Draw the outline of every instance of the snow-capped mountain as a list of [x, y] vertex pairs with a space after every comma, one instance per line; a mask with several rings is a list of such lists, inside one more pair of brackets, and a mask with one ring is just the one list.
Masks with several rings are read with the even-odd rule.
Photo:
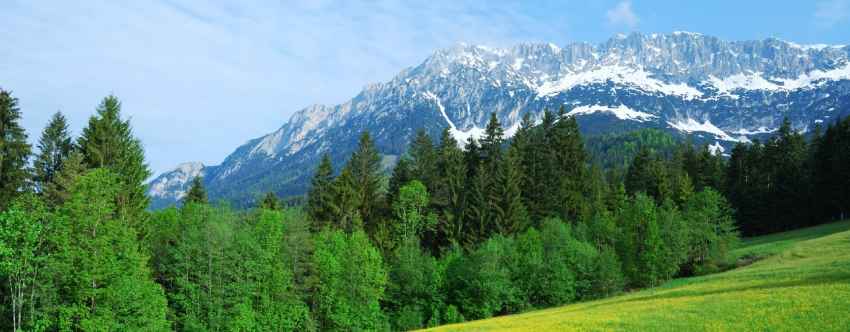
[[[528, 112], [538, 119], [545, 107], [555, 111], [563, 105], [568, 114], [576, 116], [584, 132], [591, 134], [651, 127], [694, 136], [721, 152], [736, 142], [744, 142], [772, 133], [787, 116], [798, 130], [809, 130], [816, 125], [850, 114], [850, 46], [802, 45], [776, 39], [753, 41], [728, 41], [692, 32], [675, 32], [671, 34], [642, 34], [618, 35], [601, 44], [575, 43], [561, 47], [551, 44], [522, 44], [503, 49], [463, 44], [436, 52], [419, 65], [404, 70], [388, 82], [370, 85], [349, 101], [336, 106], [314, 105], [297, 112], [277, 131], [253, 140], [238, 148], [218, 166], [201, 167], [212, 199], [227, 199], [239, 204], [248, 204], [261, 192], [274, 191], [282, 195], [305, 193], [314, 167], [322, 154], [329, 153], [338, 167], [354, 148], [360, 131], [369, 130], [389, 165], [403, 152], [416, 129], [424, 128], [435, 137], [447, 125], [459, 142], [482, 133], [490, 112], [495, 112], [509, 135], [515, 132], [523, 115]], [[192, 173], [177, 169], [152, 181], [150, 195], [160, 203], [178, 197], [186, 184], [175, 185]]]

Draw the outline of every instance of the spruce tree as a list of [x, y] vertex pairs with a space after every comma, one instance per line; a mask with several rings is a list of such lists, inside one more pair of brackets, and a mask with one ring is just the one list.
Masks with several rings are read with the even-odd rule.
[[575, 117], [565, 117], [563, 106], [560, 111], [560, 119], [554, 125], [549, 136], [550, 157], [555, 166], [553, 170], [557, 191], [555, 197], [556, 208], [560, 211], [559, 216], [565, 219], [576, 220], [584, 203], [583, 198], [588, 187], [586, 163], [587, 157], [584, 150], [584, 146]]
[[387, 201], [391, 204], [396, 200], [400, 188], [414, 179], [411, 163], [410, 159], [406, 156], [401, 156], [393, 170], [388, 182]]
[[471, 245], [486, 240], [489, 235], [490, 227], [489, 221], [493, 212], [487, 195], [489, 182], [484, 171], [484, 166], [479, 164], [478, 169], [468, 181], [466, 185], [466, 202], [464, 210], [464, 220], [467, 230], [464, 234], [463, 239], [464, 244]]
[[373, 228], [377, 222], [381, 206], [383, 202], [380, 191], [381, 181], [381, 173], [380, 157], [368, 132], [364, 131], [360, 137], [358, 147], [352, 155], [346, 167], [351, 176], [351, 181], [352, 189], [356, 192], [358, 205], [359, 214], [368, 230]]
[[198, 176], [193, 179], [189, 189], [186, 195], [183, 199], [183, 204], [204, 204], [208, 203], [208, 198], [206, 190], [203, 183], [203, 177]]
[[27, 141], [27, 135], [19, 123], [21, 115], [18, 105], [18, 100], [8, 91], [0, 89], [0, 211], [4, 210], [25, 187], [29, 178], [29, 173], [27, 169], [27, 162], [31, 152], [30, 146]]
[[318, 221], [321, 223], [316, 227], [320, 229], [326, 225], [330, 226], [336, 229], [352, 232], [358, 229], [362, 228], [361, 201], [360, 202], [361, 193], [357, 190], [358, 182], [350, 170], [346, 167], [337, 178], [334, 179], [331, 189], [331, 197], [329, 206], [330, 218], [324, 221]]
[[495, 186], [498, 196], [493, 211], [493, 217], [496, 230], [500, 233], [506, 236], [522, 231], [529, 226], [530, 221], [526, 208], [522, 201], [522, 193], [520, 187], [522, 183], [522, 175], [520, 169], [518, 153], [516, 149], [511, 148], [507, 153], [498, 172]]
[[105, 98], [97, 108], [97, 114], [91, 117], [78, 140], [79, 149], [83, 154], [86, 165], [91, 168], [107, 168], [117, 175], [121, 182], [121, 189], [116, 198], [119, 213], [140, 232], [140, 236], [144, 237], [146, 233], [144, 222], [144, 212], [148, 205], [149, 199], [146, 194], [146, 186], [144, 182], [151, 174], [145, 159], [142, 143], [133, 134], [130, 122], [121, 118], [121, 104], [117, 97], [110, 95]]
[[429, 191], [433, 191], [435, 183], [436, 171], [436, 157], [433, 142], [431, 138], [424, 129], [419, 129], [409, 148], [408, 152], [410, 156], [410, 170], [413, 178], [422, 182]]
[[314, 230], [320, 229], [322, 225], [332, 221], [333, 215], [331, 205], [333, 197], [333, 167], [329, 155], [325, 154], [322, 159], [313, 176], [311, 183], [311, 187], [309, 191], [307, 205], [306, 209], [314, 225]]
[[504, 142], [504, 131], [494, 111], [491, 115], [485, 130], [485, 135], [481, 139], [481, 146], [482, 158], [487, 166], [488, 172], [495, 173], [495, 170], [501, 160], [502, 154], [502, 146]]
[[44, 192], [46, 188], [53, 180], [62, 167], [64, 162], [68, 157], [73, 149], [73, 145], [66, 118], [61, 112], [56, 112], [44, 130], [38, 143], [39, 153], [34, 161], [35, 177], [35, 181], [37, 188], [40, 192]]
[[275, 211], [282, 210], [282, 206], [280, 201], [277, 195], [273, 192], [267, 192], [259, 203], [258, 207], [262, 209], [272, 210]]
[[463, 217], [463, 212], [465, 201], [466, 166], [464, 160], [464, 155], [448, 128], [445, 128], [442, 133], [439, 147], [437, 153], [437, 185], [432, 196], [432, 203], [436, 205], [440, 213], [439, 228], [450, 243], [460, 243], [462, 235], [465, 231]]
[[59, 206], [69, 198], [70, 190], [77, 179], [87, 171], [87, 167], [85, 164], [83, 154], [78, 151], [72, 151], [64, 162], [61, 169], [55, 175], [52, 181], [46, 184], [43, 194], [48, 202], [54, 206]]

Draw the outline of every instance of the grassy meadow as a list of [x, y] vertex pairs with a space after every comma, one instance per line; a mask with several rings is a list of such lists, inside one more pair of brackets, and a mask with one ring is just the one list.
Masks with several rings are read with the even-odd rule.
[[731, 253], [732, 258], [741, 261], [756, 260], [751, 264], [718, 274], [673, 280], [661, 286], [606, 299], [569, 305], [561, 307], [435, 328], [433, 331], [598, 331], [620, 330], [645, 331], [850, 331], [850, 220], [793, 231], [747, 239]]

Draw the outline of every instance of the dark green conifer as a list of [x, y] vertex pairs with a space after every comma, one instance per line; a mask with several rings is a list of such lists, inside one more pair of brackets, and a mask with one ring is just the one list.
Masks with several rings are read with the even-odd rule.
[[30, 175], [27, 169], [27, 162], [32, 149], [27, 141], [27, 135], [25, 131], [20, 125], [21, 114], [18, 105], [18, 100], [8, 91], [0, 89], [0, 210], [4, 209], [17, 197], [27, 184]]

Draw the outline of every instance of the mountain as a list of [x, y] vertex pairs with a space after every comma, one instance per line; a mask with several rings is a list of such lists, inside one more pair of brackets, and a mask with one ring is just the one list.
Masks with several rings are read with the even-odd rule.
[[710, 144], [718, 152], [728, 151], [731, 145], [770, 135], [787, 116], [798, 130], [803, 131], [850, 114], [850, 46], [801, 45], [773, 38], [754, 41], [727, 41], [693, 32], [676, 32], [669, 34], [642, 34], [618, 35], [601, 44], [574, 43], [561, 47], [551, 44], [521, 44], [505, 49], [462, 44], [435, 52], [418, 66], [405, 69], [388, 82], [370, 85], [348, 101], [336, 106], [314, 105], [298, 111], [279, 130], [250, 141], [234, 150], [220, 165], [179, 168], [152, 180], [150, 194], [158, 207], [177, 200], [185, 190], [186, 179], [202, 172], [211, 198], [228, 200], [238, 205], [248, 205], [263, 192], [273, 191], [283, 196], [305, 193], [315, 165], [323, 153], [330, 154], [337, 169], [354, 148], [360, 131], [369, 130], [389, 167], [404, 150], [416, 129], [424, 128], [435, 138], [446, 125], [460, 142], [482, 133], [490, 112], [495, 112], [510, 136], [526, 112], [539, 119], [545, 108], [555, 111], [563, 105], [570, 116], [575, 114], [585, 135], [628, 131], [641, 128], [655, 128], [679, 135], [691, 134], [698, 142]]

